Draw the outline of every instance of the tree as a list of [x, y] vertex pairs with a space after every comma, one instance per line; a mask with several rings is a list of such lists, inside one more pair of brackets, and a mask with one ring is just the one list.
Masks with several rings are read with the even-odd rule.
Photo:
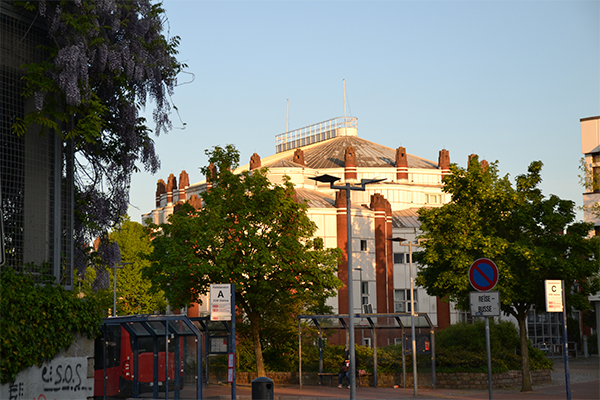
[[139, 116], [139, 110], [145, 107], [147, 100], [151, 100], [155, 107], [153, 115], [156, 126], [156, 135], [171, 129], [170, 115], [171, 105], [169, 98], [176, 83], [176, 75], [186, 66], [175, 59], [180, 38], [163, 36], [165, 14], [161, 4], [152, 4], [150, 0], [74, 1], [42, 1], [15, 1], [11, 3], [30, 13], [31, 20], [46, 26], [48, 34], [48, 44], [38, 49], [42, 61], [21, 66], [25, 85], [23, 97], [35, 99], [35, 110], [16, 120], [12, 130], [18, 135], [24, 135], [30, 126], [41, 126], [43, 134], [59, 135], [65, 148], [71, 146], [75, 155], [75, 253], [76, 266], [80, 273], [86, 270], [88, 262], [85, 246], [117, 225], [127, 210], [131, 174], [138, 170], [137, 162], [141, 162], [147, 171], [156, 172], [160, 164], [145, 119]]
[[598, 242], [596, 238], [587, 238], [591, 225], [575, 221], [575, 203], [554, 196], [544, 197], [540, 189], [542, 162], [531, 162], [527, 174], [517, 176], [514, 188], [507, 176], [499, 178], [497, 163], [486, 166], [480, 165], [477, 157], [473, 157], [466, 170], [453, 165], [450, 174], [444, 178], [444, 191], [452, 195], [451, 202], [439, 208], [419, 210], [424, 250], [415, 254], [415, 260], [421, 264], [416, 283], [426, 288], [428, 294], [456, 301], [460, 308], [467, 310], [469, 292], [473, 290], [469, 285], [468, 270], [474, 260], [484, 257], [493, 260], [499, 269], [499, 281], [496, 288], [500, 293], [502, 312], [517, 318], [520, 334], [520, 348], [523, 377], [522, 391], [532, 390], [529, 372], [528, 341], [526, 327], [526, 316], [533, 307], [544, 311], [544, 279], [564, 280], [566, 288], [567, 304], [576, 309], [588, 309], [587, 295], [598, 290]]
[[230, 172], [238, 166], [239, 153], [231, 144], [224, 148], [216, 147], [206, 152], [213, 167], [202, 168], [212, 186], [203, 196], [203, 207], [197, 211], [188, 203], [169, 217], [168, 223], [153, 227], [156, 231], [153, 242], [152, 265], [144, 271], [145, 276], [150, 278], [154, 285], [164, 290], [171, 305], [178, 307], [198, 301], [198, 296], [207, 293], [211, 283], [235, 283], [236, 305], [242, 310], [243, 316], [250, 324], [258, 375], [265, 376], [260, 333], [263, 322], [262, 317], [276, 306], [280, 313], [285, 313], [284, 305], [302, 299], [330, 297], [341, 284], [336, 276], [340, 253], [339, 249], [324, 249], [322, 238], [312, 238], [317, 226], [307, 217], [306, 205], [295, 202], [293, 184], [286, 178], [281, 186], [269, 183], [266, 169], [247, 171], [237, 174]]
[[151, 281], [142, 277], [142, 270], [150, 265], [148, 257], [152, 252], [152, 244], [149, 230], [142, 225], [126, 217], [118, 229], [111, 233], [110, 238], [117, 242], [121, 251], [122, 269], [117, 269], [117, 305], [118, 315], [151, 314], [166, 308], [166, 302], [162, 291], [151, 291]]

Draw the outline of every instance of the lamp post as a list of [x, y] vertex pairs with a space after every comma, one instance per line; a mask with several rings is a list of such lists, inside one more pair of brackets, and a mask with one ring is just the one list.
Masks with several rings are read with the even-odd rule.
[[387, 240], [398, 242], [402, 246], [409, 246], [409, 252], [410, 284], [410, 290], [411, 312], [411, 334], [412, 348], [413, 370], [413, 376], [414, 396], [417, 396], [418, 390], [417, 386], [417, 381], [416, 342], [415, 325], [414, 288], [414, 283], [412, 263], [412, 248], [413, 242], [408, 241], [408, 244], [403, 244], [401, 243], [408, 240], [400, 237], [396, 237]]
[[113, 316], [117, 316], [116, 308], [117, 290], [117, 268], [121, 269], [125, 267], [125, 265], [129, 265], [133, 263], [131, 262], [123, 262], [125, 263], [120, 263], [118, 267], [115, 263], [113, 267], [114, 269], [114, 283], [113, 304]]
[[352, 277], [353, 272], [352, 265], [352, 242], [350, 196], [351, 190], [361, 191], [365, 191], [365, 185], [380, 182], [386, 179], [361, 179], [360, 183], [356, 184], [347, 181], [344, 185], [334, 185], [341, 178], [325, 174], [320, 176], [309, 178], [318, 182], [329, 183], [331, 189], [342, 190], [346, 191], [347, 240], [348, 294], [348, 310], [349, 338], [350, 383], [350, 399], [356, 399], [356, 374], [355, 351], [354, 324], [353, 286]]

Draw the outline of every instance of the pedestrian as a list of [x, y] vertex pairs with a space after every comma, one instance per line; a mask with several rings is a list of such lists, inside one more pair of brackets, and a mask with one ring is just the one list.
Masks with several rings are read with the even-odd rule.
[[350, 386], [350, 379], [349, 375], [350, 365], [349, 359], [347, 359], [342, 363], [338, 376], [338, 388], [342, 388], [343, 379], [345, 376], [348, 382], [348, 389]]

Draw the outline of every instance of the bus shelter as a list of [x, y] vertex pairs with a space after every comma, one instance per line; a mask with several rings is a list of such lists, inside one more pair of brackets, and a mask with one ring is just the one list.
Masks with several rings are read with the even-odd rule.
[[[169, 398], [169, 391], [174, 390], [174, 399], [180, 399], [180, 390], [184, 384], [183, 338], [192, 338], [195, 345], [195, 353], [196, 399], [202, 399], [202, 389], [201, 334], [197, 327], [186, 315], [134, 315], [130, 316], [111, 317], [104, 319], [102, 327], [102, 339], [97, 341], [96, 358], [101, 354], [102, 374], [96, 369], [95, 384], [103, 385], [102, 398], [106, 400], [107, 392], [111, 395], [110, 389], [114, 389], [121, 394], [126, 393], [134, 398], [139, 398], [142, 391], [153, 392], [153, 398], [159, 398], [159, 391], [165, 393], [165, 399]], [[146, 377], [140, 382], [140, 376]], [[102, 349], [97, 349], [99, 343]], [[150, 373], [153, 379], [148, 379]], [[152, 367], [148, 365], [151, 361]], [[98, 378], [102, 379], [102, 384]]]
[[[403, 387], [405, 387], [406, 377], [406, 354], [412, 354], [412, 346], [406, 346], [412, 341], [411, 326], [411, 313], [374, 313], [372, 314], [355, 314], [354, 319], [359, 322], [353, 326], [357, 329], [370, 329], [373, 340], [373, 383], [376, 388], [378, 384], [377, 373], [377, 331], [382, 330], [400, 330], [402, 339], [402, 351]], [[318, 335], [319, 367], [319, 374], [323, 374], [323, 331], [330, 330], [343, 330], [348, 331], [348, 314], [339, 314], [337, 315], [298, 315], [299, 355], [299, 384], [302, 388], [302, 322], [304, 321], [317, 329]], [[414, 318], [415, 328], [420, 330], [427, 329], [427, 334], [420, 333], [416, 335], [416, 354], [431, 354], [433, 388], [436, 388], [434, 327], [427, 313], [415, 313]], [[404, 333], [408, 328], [408, 334]]]

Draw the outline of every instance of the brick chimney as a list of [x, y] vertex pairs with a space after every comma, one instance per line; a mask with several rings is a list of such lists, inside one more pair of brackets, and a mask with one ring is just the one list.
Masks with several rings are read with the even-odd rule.
[[396, 150], [396, 180], [400, 181], [404, 180], [408, 180], [408, 167], [407, 156], [406, 151], [404, 147], [398, 147]]
[[206, 186], [206, 190], [209, 191], [212, 187], [213, 186], [212, 182], [213, 182], [217, 175], [217, 171], [216, 166], [212, 163], [210, 163], [208, 169], [208, 173], [206, 177], [206, 182], [207, 182]]
[[344, 157], [345, 165], [345, 180], [357, 179], [357, 163], [355, 150], [353, 146], [348, 146], [345, 151]]
[[253, 153], [253, 154], [250, 159], [250, 170], [252, 170], [257, 169], [261, 167], [261, 160], [260, 156], [256, 153]]
[[185, 201], [186, 199], [186, 189], [189, 185], [189, 177], [186, 171], [184, 170], [180, 173], [179, 182], [178, 201], [182, 200]]
[[170, 174], [167, 181], [167, 205], [169, 205], [173, 203], [173, 190], [178, 187], [177, 186], [177, 181], [174, 175], [175, 174]]
[[159, 179], [157, 183], [157, 187], [155, 196], [155, 203], [157, 208], [161, 208], [161, 198], [163, 194], [166, 194], [166, 185], [164, 181], [165, 180]]
[[293, 162], [294, 162], [303, 166], [305, 166], [304, 154], [303, 150], [298, 148], [298, 149], [295, 150], [293, 158]]
[[443, 149], [439, 151], [438, 164], [438, 168], [442, 171], [442, 175], [445, 175], [450, 173], [450, 162], [449, 151], [445, 149]]

